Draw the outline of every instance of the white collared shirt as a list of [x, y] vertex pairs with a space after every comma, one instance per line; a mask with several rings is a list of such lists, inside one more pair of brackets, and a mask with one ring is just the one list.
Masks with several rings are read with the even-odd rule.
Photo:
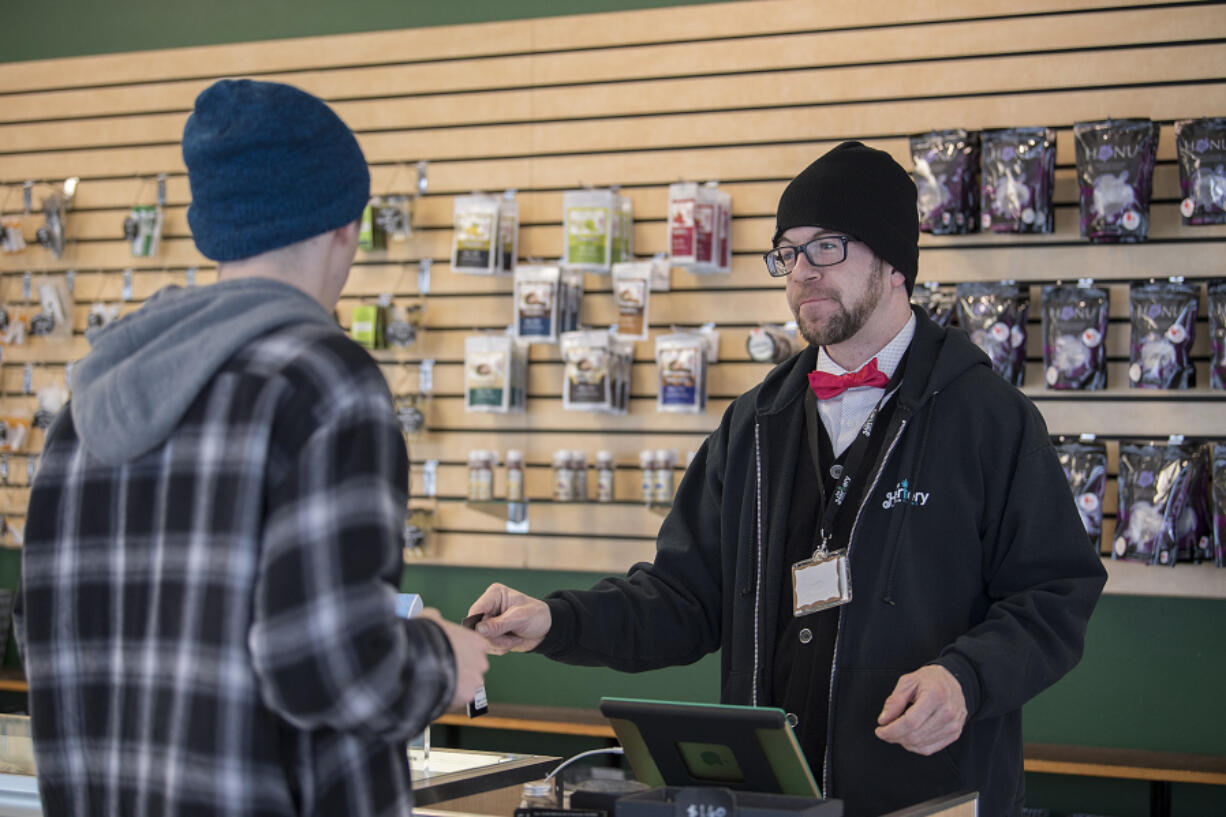
[[[869, 387], [850, 388], [837, 397], [817, 401], [818, 412], [832, 444], [835, 457], [840, 456], [852, 442], [885, 391], [883, 388]], [[917, 320], [913, 313], [902, 329], [875, 356], [878, 369], [888, 378], [892, 378], [913, 339]], [[849, 373], [828, 357], [825, 347], [820, 347], [815, 370], [836, 375]]]

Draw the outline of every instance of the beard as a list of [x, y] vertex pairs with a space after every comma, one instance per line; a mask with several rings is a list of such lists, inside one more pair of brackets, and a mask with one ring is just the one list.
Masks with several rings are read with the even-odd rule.
[[[812, 346], [827, 346], [839, 344], [852, 338], [861, 330], [884, 295], [886, 277], [883, 273], [883, 263], [878, 259], [867, 280], [865, 289], [859, 299], [848, 305], [834, 293], [822, 293], [824, 297], [831, 298], [837, 309], [821, 322], [806, 320], [800, 314], [799, 303], [791, 309], [797, 320], [799, 334]], [[811, 293], [805, 292], [796, 296], [798, 302]]]

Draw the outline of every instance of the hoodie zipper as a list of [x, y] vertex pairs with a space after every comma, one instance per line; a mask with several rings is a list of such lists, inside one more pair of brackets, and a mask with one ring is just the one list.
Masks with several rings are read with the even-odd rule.
[[758, 706], [758, 679], [759, 675], [761, 598], [764, 550], [763, 539], [762, 508], [762, 473], [760, 435], [760, 423], [755, 420], [755, 454], [756, 476], [755, 510], [756, 536], [756, 567], [754, 601], [753, 666], [751, 688], [751, 705]]
[[[840, 606], [833, 652], [828, 696], [827, 737], [822, 773], [822, 792], [825, 797], [830, 797], [828, 784], [833, 737], [833, 700], [843, 613], [843, 608]], [[888, 461], [909, 421], [903, 418], [893, 437], [869, 487], [862, 496], [848, 539], [847, 552], [848, 557], [863, 510], [878, 483]]]

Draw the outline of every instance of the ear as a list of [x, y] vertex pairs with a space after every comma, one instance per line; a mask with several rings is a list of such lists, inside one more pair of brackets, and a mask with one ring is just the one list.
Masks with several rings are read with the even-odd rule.
[[349, 223], [337, 228], [333, 231], [338, 242], [344, 245], [357, 244], [360, 226], [359, 219]]
[[905, 289], [906, 285], [906, 278], [904, 274], [892, 267], [888, 267], [890, 279], [890, 286], [893, 288], [901, 288]]

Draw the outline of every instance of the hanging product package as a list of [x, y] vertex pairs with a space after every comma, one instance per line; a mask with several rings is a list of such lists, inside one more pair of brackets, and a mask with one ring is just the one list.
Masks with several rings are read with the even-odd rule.
[[564, 238], [563, 263], [566, 268], [608, 274], [612, 262], [614, 241], [614, 219], [620, 219], [620, 198], [610, 190], [577, 190], [565, 192], [563, 196], [563, 232]]
[[799, 349], [799, 343], [796, 338], [795, 326], [787, 328], [772, 324], [764, 324], [749, 330], [746, 341], [746, 351], [750, 358], [757, 362], [779, 364], [791, 357]]
[[378, 304], [360, 304], [354, 307], [351, 318], [350, 337], [360, 345], [369, 350], [380, 349], [384, 348], [384, 329], [385, 311], [383, 307]]
[[1029, 298], [1026, 288], [1010, 282], [969, 282], [956, 285], [958, 324], [969, 333], [972, 339], [988, 356], [995, 371], [1015, 386], [1021, 387], [1024, 381], [1025, 353]]
[[162, 208], [154, 205], [138, 205], [132, 207], [129, 215], [124, 221], [124, 235], [130, 246], [131, 255], [135, 257], [153, 257], [157, 255], [163, 228], [164, 217]]
[[557, 266], [521, 266], [516, 268], [514, 275], [514, 298], [515, 308], [514, 331], [515, 337], [522, 340], [553, 343], [557, 341], [559, 330], [559, 290], [561, 271]]
[[514, 190], [505, 190], [499, 206], [496, 272], [503, 274], [513, 274], [516, 268], [518, 252], [519, 209]]
[[358, 249], [365, 252], [379, 251], [387, 248], [388, 236], [383, 222], [375, 215], [385, 207], [382, 197], [374, 197], [367, 204], [363, 211], [359, 222]]
[[1113, 557], [1173, 566], [1181, 549], [1190, 556], [1196, 548], [1198, 517], [1192, 498], [1198, 480], [1199, 451], [1197, 445], [1137, 442], [1121, 442], [1117, 483], [1119, 496]]
[[938, 282], [924, 282], [916, 285], [911, 296], [911, 303], [919, 307], [939, 326], [944, 328], [952, 325], [956, 309], [957, 299], [954, 289], [947, 287], [942, 287]]
[[497, 271], [497, 247], [499, 203], [496, 197], [479, 194], [456, 196], [454, 203], [454, 224], [451, 259], [452, 272], [470, 274], [492, 274]]
[[1208, 282], [1210, 349], [1210, 359], [1209, 364], [1211, 389], [1218, 390], [1226, 389], [1226, 278]]
[[730, 236], [727, 254], [728, 267], [722, 266], [723, 258], [716, 252], [723, 248], [720, 236], [721, 229], [731, 229], [731, 197], [721, 193], [714, 183], [701, 185], [691, 182], [678, 182], [669, 186], [669, 227], [668, 238], [671, 265], [683, 267], [691, 273], [702, 274], [727, 272], [730, 268], [731, 249]]
[[585, 275], [582, 271], [574, 270], [564, 270], [561, 275], [559, 297], [559, 311], [560, 315], [559, 334], [563, 332], [575, 331], [580, 328], [582, 317], [582, 307], [585, 291]]
[[1106, 348], [1105, 341], [1109, 317], [1109, 293], [1105, 288], [1095, 287], [1088, 282], [1078, 286], [1062, 285], [1042, 287], [1041, 309], [1045, 381], [1048, 388], [1063, 390], [1098, 390], [1106, 388]]
[[564, 362], [563, 409], [602, 412], [612, 412], [616, 404], [614, 390], [611, 355], [612, 337], [605, 330], [583, 330], [564, 333], [561, 339], [562, 355]]
[[1198, 285], [1177, 281], [1134, 282], [1130, 287], [1130, 311], [1131, 333], [1129, 379], [1133, 387], [1163, 389], [1187, 389], [1195, 386], [1195, 369], [1191, 357], [1199, 297]]
[[979, 133], [959, 129], [951, 129], [910, 136], [910, 147], [914, 169], [912, 176], [917, 188], [920, 230], [936, 235], [963, 234], [977, 231], [979, 219]]
[[1084, 527], [1095, 552], [1101, 551], [1103, 508], [1107, 479], [1107, 454], [1105, 445], [1099, 441], [1075, 438], [1067, 439], [1060, 438], [1054, 441], [1058, 459], [1065, 473]]
[[657, 411], [664, 413], [701, 413], [705, 411], [707, 399], [707, 342], [701, 335], [689, 331], [656, 336], [656, 357], [658, 368]]
[[1180, 210], [1184, 225], [1226, 224], [1226, 117], [1175, 121], [1176, 147], [1182, 196]]
[[613, 268], [613, 293], [618, 312], [617, 337], [622, 340], [646, 340], [648, 336], [648, 313], [653, 265], [652, 261], [615, 264]]
[[30, 335], [62, 339], [70, 339], [73, 333], [72, 318], [75, 308], [75, 303], [64, 276], [36, 276], [32, 282], [42, 309], [30, 318], [29, 327]]
[[372, 202], [374, 224], [383, 232], [387, 239], [396, 242], [402, 242], [412, 237], [412, 225], [414, 198], [404, 194], [393, 194], [375, 198]]
[[981, 180], [982, 202], [982, 226], [985, 231], [1019, 233], [1051, 233], [1054, 228], [1054, 212], [1052, 203], [1056, 154], [1056, 133], [1052, 128], [1028, 127], [984, 131], [982, 138]]
[[512, 339], [506, 336], [480, 335], [466, 337], [465, 342], [465, 406], [468, 411], [505, 413], [512, 409]]
[[1081, 235], [1096, 243], [1139, 242], [1147, 238], [1153, 171], [1160, 127], [1148, 118], [1076, 123], [1074, 129], [1076, 162], [1080, 193]]
[[1226, 567], [1226, 443], [1217, 442], [1211, 445], [1210, 450], [1211, 460], [1213, 531], [1214, 564], [1218, 567]]

